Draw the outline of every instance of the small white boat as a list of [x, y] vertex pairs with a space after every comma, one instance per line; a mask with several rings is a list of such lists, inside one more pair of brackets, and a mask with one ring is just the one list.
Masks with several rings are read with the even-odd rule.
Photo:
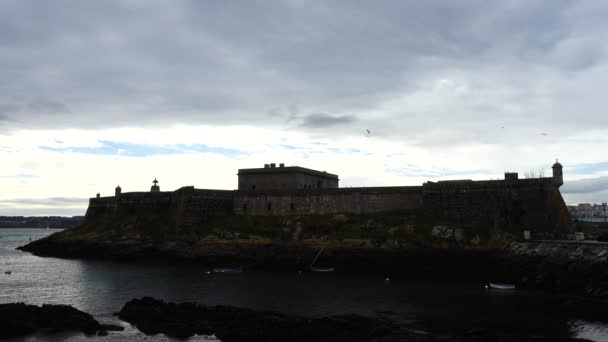
[[492, 283], [490, 282], [487, 286], [486, 284], [486, 289], [490, 289], [507, 290], [513, 290], [517, 287], [513, 284], [497, 283]]
[[212, 273], [242, 273], [243, 271], [242, 267], [238, 267], [240, 268], [216, 268], [212, 269]]

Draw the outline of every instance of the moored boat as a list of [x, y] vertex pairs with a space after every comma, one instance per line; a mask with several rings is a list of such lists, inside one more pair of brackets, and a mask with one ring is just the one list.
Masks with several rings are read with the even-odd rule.
[[486, 289], [490, 289], [507, 290], [513, 290], [517, 287], [513, 284], [499, 283], [493, 283], [491, 282], [486, 285]]

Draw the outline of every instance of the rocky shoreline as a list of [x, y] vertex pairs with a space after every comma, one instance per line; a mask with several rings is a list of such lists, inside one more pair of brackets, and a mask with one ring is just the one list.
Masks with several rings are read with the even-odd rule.
[[[128, 301], [116, 315], [120, 319], [131, 324], [146, 335], [164, 334], [172, 338], [184, 339], [196, 335], [214, 335], [223, 342], [244, 341], [260, 342], [267, 341], [292, 341], [296, 342], [313, 341], [329, 342], [350, 341], [390, 342], [395, 341], [420, 342], [544, 341], [581, 342], [586, 340], [569, 337], [566, 323], [555, 326], [551, 336], [537, 336], [526, 326], [508, 330], [500, 326], [481, 326], [476, 322], [467, 322], [455, 318], [448, 321], [408, 321], [391, 312], [379, 313], [375, 318], [349, 314], [324, 317], [305, 317], [289, 315], [273, 311], [262, 311], [230, 306], [207, 306], [195, 303], [168, 303], [158, 299], [145, 297]], [[121, 331], [122, 327], [99, 324], [91, 315], [63, 305], [44, 305], [40, 307], [18, 303], [0, 305], [0, 338], [11, 338], [25, 336], [39, 332], [52, 333], [68, 331], [81, 332], [89, 336], [105, 336], [109, 330]]]
[[[471, 280], [483, 282], [503, 282], [515, 284], [519, 287], [539, 289], [544, 291], [593, 297], [608, 300], [608, 246], [591, 246], [545, 242], [515, 243], [506, 243], [499, 248], [465, 248], [461, 247], [433, 248], [377, 248], [337, 247], [328, 244], [315, 266], [335, 268], [336, 273], [353, 274], [374, 274], [398, 279], [408, 278], [442, 280]], [[131, 261], [161, 260], [166, 261], [191, 262], [204, 266], [242, 267], [247, 270], [289, 271], [307, 271], [321, 247], [297, 243], [267, 243], [218, 240], [195, 244], [131, 240], [111, 241], [80, 240], [64, 239], [58, 233], [18, 248], [36, 255], [69, 258], [109, 259]]]
[[259, 311], [228, 306], [208, 306], [191, 303], [174, 304], [151, 298], [144, 298], [131, 300], [116, 314], [120, 319], [130, 323], [146, 334], [155, 334], [162, 333], [170, 337], [187, 338], [196, 334], [201, 335], [214, 335], [223, 342], [250, 341], [349, 341], [366, 341], [388, 336], [394, 333], [395, 325], [387, 321], [355, 315], [348, 315], [317, 318], [308, 318], [285, 315], [281, 313], [272, 311]]
[[70, 306], [64, 305], [46, 305], [38, 306], [21, 303], [11, 303], [7, 304], [0, 304], [0, 339], [19, 337], [41, 332], [48, 332], [53, 333], [69, 331], [81, 332], [89, 336], [93, 335], [104, 336], [108, 334], [108, 331], [120, 331], [124, 329], [119, 326], [101, 324], [97, 321], [89, 314], [78, 310]]
[[496, 262], [500, 262], [501, 255], [496, 249], [479, 249], [473, 250], [457, 249], [416, 248], [412, 249], [354, 248], [334, 247], [330, 245], [313, 246], [300, 243], [244, 243], [224, 240], [210, 241], [197, 245], [162, 243], [151, 241], [128, 241], [106, 242], [58, 239], [51, 237], [32, 242], [17, 249], [39, 256], [84, 259], [106, 259], [126, 261], [169, 260], [184, 262], [192, 261], [199, 265], [243, 267], [248, 270], [295, 271], [307, 271], [320, 249], [324, 248], [323, 254], [317, 261], [316, 266], [334, 268], [337, 273], [356, 274], [378, 274], [396, 277], [418, 277], [422, 275], [430, 278], [475, 279], [484, 280], [493, 274], [492, 268]]

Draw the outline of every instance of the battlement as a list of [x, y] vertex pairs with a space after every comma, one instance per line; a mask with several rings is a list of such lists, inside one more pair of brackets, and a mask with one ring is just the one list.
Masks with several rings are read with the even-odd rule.
[[[121, 193], [120, 196], [90, 198], [86, 216], [87, 217], [103, 214], [112, 214], [112, 215], [124, 213], [134, 214], [158, 210], [163, 211], [185, 205], [196, 206], [207, 208], [221, 208], [217, 210], [214, 209], [213, 213], [228, 214], [232, 212], [232, 200], [234, 191], [226, 190], [195, 189], [193, 186], [187, 186], [174, 191], [156, 192], [135, 192]], [[208, 206], [212, 202], [218, 204]]]
[[536, 187], [540, 186], [553, 187], [558, 187], [553, 178], [549, 177], [539, 178], [519, 179], [515, 177], [511, 176], [501, 180], [476, 180], [478, 181], [470, 180], [449, 180], [433, 182], [429, 181], [424, 183], [423, 186], [427, 191], [439, 189], [482, 189], [480, 190], [486, 189], [510, 187]]

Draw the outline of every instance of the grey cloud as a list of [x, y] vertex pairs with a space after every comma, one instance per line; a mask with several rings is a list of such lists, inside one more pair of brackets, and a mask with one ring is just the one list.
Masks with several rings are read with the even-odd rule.
[[564, 194], [569, 194], [594, 193], [608, 190], [608, 176], [603, 176], [601, 177], [584, 179], [573, 181], [569, 181], [565, 183], [561, 190]]
[[19, 107], [13, 104], [9, 104], [3, 103], [4, 104], [0, 104], [0, 115], [6, 116], [7, 115], [6, 113], [16, 112]]
[[86, 207], [81, 209], [70, 208], [54, 207], [48, 207], [43, 209], [39, 208], [28, 208], [6, 207], [0, 205], [0, 216], [80, 216], [84, 215], [86, 211]]
[[608, 198], [608, 190], [603, 191], [584, 193], [571, 193], [563, 194], [564, 199], [567, 204], [571, 205], [575, 205], [579, 203], [599, 203], [606, 202]]
[[[163, 126], [170, 123], [241, 124], [287, 127], [302, 123], [297, 129], [308, 130], [323, 127], [365, 126], [388, 137], [428, 145], [451, 145], [463, 143], [517, 143], [522, 136], [537, 137], [538, 133], [526, 128], [541, 126], [557, 136], [608, 124], [604, 110], [605, 61], [608, 5], [601, 2], [541, 1], [413, 1], [340, 3], [287, 1], [242, 3], [185, 1], [167, 3], [162, 1], [44, 2], [25, 0], [0, 3], [0, 43], [4, 47], [0, 60], [0, 102], [19, 107], [0, 109], [0, 114], [13, 121], [12, 128], [150, 126]], [[350, 113], [356, 120], [328, 121], [314, 115], [319, 112]], [[442, 79], [452, 80], [462, 91], [432, 89]], [[387, 101], [404, 98], [380, 118], [375, 115]], [[415, 94], [437, 92], [438, 98], [426, 102]], [[579, 120], [580, 103], [585, 103], [586, 120]], [[501, 133], [493, 130], [500, 126], [510, 127]], [[285, 120], [274, 120], [279, 113]]]
[[54, 197], [50, 198], [24, 198], [0, 199], [0, 215], [5, 216], [34, 216], [45, 215], [54, 216], [52, 215], [67, 216], [84, 215], [87, 209], [88, 199], [84, 198], [60, 197]]
[[300, 125], [307, 128], [326, 128], [338, 125], [349, 124], [357, 120], [354, 116], [348, 115], [335, 116], [327, 114], [319, 113], [309, 115], [303, 118], [303, 123]]
[[70, 111], [66, 105], [62, 103], [55, 101], [40, 99], [27, 103], [26, 109], [38, 113], [58, 114], [63, 113], [70, 113]]
[[75, 206], [82, 205], [86, 206], [88, 202], [88, 198], [57, 197], [50, 198], [44, 198], [38, 199], [26, 198], [0, 199], [0, 205], [8, 204], [17, 205], [23, 205], [27, 206], [29, 205], [52, 206]]

